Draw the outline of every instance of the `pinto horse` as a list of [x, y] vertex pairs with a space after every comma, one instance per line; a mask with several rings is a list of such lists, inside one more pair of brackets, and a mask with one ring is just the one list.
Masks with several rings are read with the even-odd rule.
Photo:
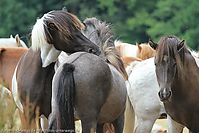
[[[79, 51], [83, 51], [93, 53], [99, 55], [100, 51], [99, 47], [93, 43], [81, 33], [85, 28], [84, 24], [74, 15], [68, 12], [64, 9], [60, 11], [52, 11], [47, 13], [40, 19], [38, 19], [32, 30], [32, 35], [31, 39], [32, 45], [27, 52], [23, 55], [18, 64], [15, 70], [12, 81], [12, 91], [15, 102], [19, 109], [20, 116], [22, 123], [23, 128], [36, 129], [36, 113], [38, 113], [38, 116], [43, 116], [48, 117], [51, 111], [52, 79], [55, 72], [54, 67], [55, 67], [55, 63], [59, 55], [62, 50], [67, 53], [73, 53]], [[37, 107], [39, 110], [36, 111]]]
[[185, 40], [181, 40], [175, 36], [167, 36], [160, 39], [159, 43], [156, 43], [149, 39], [150, 46], [156, 51], [155, 60], [154, 58], [155, 65], [158, 84], [160, 89], [158, 94], [160, 99], [164, 104], [167, 114], [172, 118], [172, 122], [175, 121], [187, 127], [191, 132], [195, 133], [199, 133], [199, 109], [198, 105], [199, 101], [198, 97], [199, 93], [198, 89], [199, 81], [199, 69], [195, 60], [190, 51], [186, 46]]
[[[104, 123], [112, 122], [115, 128], [116, 133], [123, 133], [124, 114], [126, 99], [126, 89], [124, 76], [127, 76], [121, 59], [119, 57], [114, 46], [113, 35], [105, 30], [96, 30], [96, 25], [92, 24], [97, 22], [98, 24], [99, 20], [88, 19], [83, 22], [87, 24], [86, 28], [93, 29], [89, 32], [85, 32], [85, 34], [88, 38], [101, 47], [102, 51], [101, 58], [95, 55], [83, 52], [78, 52], [73, 54], [66, 58], [64, 62], [58, 69], [53, 78], [53, 82], [52, 87], [53, 87], [52, 100], [52, 114], [50, 118], [50, 123], [49, 127], [47, 131], [51, 133], [51, 130], [67, 130], [74, 131], [74, 108], [76, 113], [76, 117], [80, 118], [82, 122], [82, 133], [95, 132], [103, 132], [103, 127]], [[100, 38], [96, 37], [100, 34]]]

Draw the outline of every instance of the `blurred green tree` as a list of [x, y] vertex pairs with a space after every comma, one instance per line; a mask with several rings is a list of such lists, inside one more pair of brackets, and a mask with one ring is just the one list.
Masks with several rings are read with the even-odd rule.
[[189, 0], [191, 1], [185, 0], [159, 0], [157, 4], [157, 9], [153, 11], [150, 15], [150, 18], [148, 22], [147, 20], [147, 24], [151, 27], [147, 29], [147, 33], [154, 41], [158, 41], [161, 37], [168, 35], [174, 35], [180, 38], [181, 39], [185, 39], [189, 47], [195, 50], [199, 50], [198, 43], [199, 45], [199, 37], [198, 39], [199, 33], [199, 24], [198, 26], [199, 20], [199, 4], [197, 0]]
[[162, 36], [171, 35], [176, 35], [181, 39], [185, 39], [188, 45], [193, 49], [199, 50], [198, 43], [199, 45], [199, 37], [198, 39], [199, 28], [198, 24], [199, 20], [199, 3], [195, 0], [187, 1], [189, 0], [152, 0], [148, 1], [144, 0], [81, 0], [36, 0], [32, 1], [22, 0], [0, 0], [0, 37], [9, 37], [11, 33], [12, 35], [19, 34], [26, 43], [26, 36], [30, 31], [35, 22], [37, 17], [42, 17], [44, 13], [46, 13], [52, 10], [61, 10], [65, 5], [68, 11], [78, 16], [79, 19], [83, 21], [85, 18], [92, 17], [97, 17], [97, 18], [112, 24], [112, 29], [115, 39], [119, 39], [125, 42], [133, 44], [136, 42], [140, 43], [144, 42], [148, 42], [149, 37], [150, 38], [157, 42]]

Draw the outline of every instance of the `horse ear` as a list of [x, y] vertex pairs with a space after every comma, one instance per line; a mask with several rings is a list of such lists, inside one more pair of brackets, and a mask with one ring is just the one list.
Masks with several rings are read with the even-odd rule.
[[11, 36], [10, 34], [10, 38], [13, 38], [12, 34]]
[[68, 11], [65, 6], [64, 8], [63, 6], [62, 11], [68, 12]]
[[142, 47], [136, 42], [136, 44], [139, 50], [141, 51]]
[[20, 44], [20, 39], [18, 33], [15, 37], [16, 43], [19, 44]]
[[149, 38], [149, 42], [148, 42], [151, 47], [155, 50], [156, 50], [156, 49], [158, 45], [158, 44], [154, 42], [150, 39]]
[[182, 41], [177, 44], [177, 48], [178, 52], [184, 47], [185, 40], [183, 39]]

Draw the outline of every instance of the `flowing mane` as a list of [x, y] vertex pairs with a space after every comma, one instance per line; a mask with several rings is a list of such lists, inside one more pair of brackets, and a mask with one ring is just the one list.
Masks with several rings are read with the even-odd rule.
[[35, 51], [39, 49], [45, 45], [49, 44], [53, 38], [52, 37], [48, 29], [49, 28], [48, 25], [53, 24], [55, 25], [57, 29], [65, 35], [63, 39], [65, 39], [67, 43], [67, 38], [72, 36], [71, 35], [77, 30], [80, 30], [85, 28], [85, 27], [78, 18], [74, 15], [65, 11], [51, 11], [43, 16], [41, 19], [37, 19], [37, 21], [35, 25], [33, 26], [32, 35], [31, 39], [32, 45], [33, 50]]
[[[174, 57], [176, 59], [176, 63], [178, 70], [180, 70], [182, 75], [183, 71], [183, 67], [185, 60], [186, 62], [185, 53], [187, 53], [191, 54], [189, 50], [186, 45], [185, 43], [184, 47], [179, 51], [177, 49], [177, 44], [182, 41], [181, 40], [175, 36], [165, 36], [167, 37], [162, 37], [158, 43], [158, 46], [156, 50], [156, 56], [158, 63], [161, 63], [162, 62], [165, 55], [169, 57], [167, 58], [170, 59], [170, 57]], [[178, 74], [180, 74], [179, 72]]]
[[88, 23], [93, 24], [96, 30], [90, 33], [89, 37], [87, 38], [91, 38], [93, 34], [97, 33], [98, 35], [99, 33], [99, 39], [100, 41], [93, 43], [97, 43], [97, 45], [101, 47], [102, 51], [102, 54], [100, 56], [108, 63], [112, 65], [121, 73], [122, 73], [125, 79], [128, 79], [128, 77], [124, 67], [124, 65], [115, 47], [114, 42], [114, 38], [110, 29], [110, 27], [111, 25], [101, 21], [93, 17], [94, 18], [89, 18], [84, 21], [86, 23]]

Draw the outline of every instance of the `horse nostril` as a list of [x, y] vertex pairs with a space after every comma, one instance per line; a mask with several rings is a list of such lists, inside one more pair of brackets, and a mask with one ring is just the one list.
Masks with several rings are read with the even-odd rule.
[[169, 91], [166, 96], [168, 99], [171, 95], [172, 93], [173, 92]]
[[166, 102], [168, 101], [172, 94], [172, 92], [170, 91], [166, 91], [166, 87], [165, 89], [162, 90], [164, 91], [159, 91], [158, 94], [161, 101]]
[[162, 96], [160, 90], [158, 93], [160, 99], [162, 99]]

